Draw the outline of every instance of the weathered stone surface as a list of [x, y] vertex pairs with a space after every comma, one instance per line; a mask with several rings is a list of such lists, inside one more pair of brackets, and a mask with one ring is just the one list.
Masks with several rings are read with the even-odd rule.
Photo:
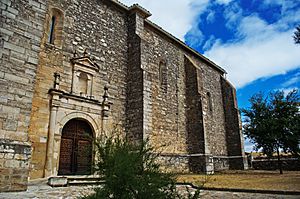
[[229, 168], [234, 169], [244, 169], [248, 167], [247, 164], [247, 160], [244, 156], [243, 136], [241, 130], [241, 124], [239, 112], [237, 105], [236, 95], [235, 90], [231, 84], [229, 82], [222, 78], [221, 81], [223, 96], [224, 109], [225, 117], [226, 139], [227, 141], [228, 155], [233, 157], [229, 159]]
[[[93, 138], [120, 132], [129, 139], [136, 142], [146, 139], [162, 154], [160, 158], [164, 170], [178, 172], [202, 172], [211, 173], [215, 170], [244, 167], [243, 146], [240, 131], [238, 110], [236, 106], [234, 88], [222, 77], [225, 71], [217, 66], [147, 20], [149, 13], [138, 7], [127, 8], [116, 1], [108, 0], [84, 0], [79, 2], [72, 0], [31, 0], [25, 1], [7, 0], [1, 2], [0, 7], [2, 15], [0, 29], [3, 39], [0, 43], [1, 48], [0, 87], [0, 139], [32, 142], [32, 156], [30, 164], [27, 160], [27, 152], [18, 152], [15, 156], [13, 149], [4, 149], [9, 155], [0, 155], [0, 168], [13, 169], [24, 168], [30, 171], [30, 178], [41, 178], [58, 174], [59, 168], [61, 142], [64, 125], [73, 118], [86, 121], [93, 130]], [[13, 189], [6, 184], [1, 190]], [[21, 178], [26, 177], [17, 175], [13, 179]], [[104, 87], [109, 89], [104, 96]], [[21, 189], [22, 185], [16, 185], [16, 189]]]
[[[0, 191], [26, 190], [29, 167], [29, 162], [31, 151], [30, 145], [28, 142], [28, 129], [34, 88], [35, 74], [37, 63], [27, 64], [27, 53], [31, 51], [31, 57], [38, 57], [38, 52], [33, 52], [33, 45], [40, 45], [41, 38], [36, 36], [35, 41], [23, 33], [35, 30], [37, 26], [43, 26], [43, 21], [37, 17], [36, 12], [32, 7], [28, 7], [28, 1], [5, 0], [0, 3], [1, 20], [0, 27], [0, 32], [1, 36], [4, 41], [0, 43], [1, 50], [0, 56], [1, 60], [0, 65], [0, 125], [0, 152], [4, 154], [0, 159], [1, 165], [0, 169], [4, 169], [6, 172], [1, 172]], [[40, 13], [45, 15], [45, 9]], [[31, 0], [36, 3], [39, 1]], [[28, 70], [32, 71], [27, 74]]]
[[31, 154], [31, 148], [29, 143], [19, 142], [0, 139], [0, 192], [5, 191], [22, 191], [27, 189], [27, 185], [29, 162]]
[[53, 187], [60, 187], [67, 186], [68, 181], [67, 178], [68, 177], [50, 177], [48, 180], [48, 185], [52, 186]]

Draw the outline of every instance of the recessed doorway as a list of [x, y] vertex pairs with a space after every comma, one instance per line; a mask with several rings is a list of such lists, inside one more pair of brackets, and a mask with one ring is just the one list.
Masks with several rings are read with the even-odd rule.
[[91, 127], [86, 121], [78, 119], [73, 119], [66, 123], [66, 124], [63, 128], [61, 140], [60, 154], [58, 175], [91, 175], [93, 152], [92, 154], [93, 144], [93, 132]]

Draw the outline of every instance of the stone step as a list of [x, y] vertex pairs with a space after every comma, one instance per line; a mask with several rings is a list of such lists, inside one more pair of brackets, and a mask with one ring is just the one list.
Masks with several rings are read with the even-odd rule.
[[100, 177], [67, 177], [68, 181], [68, 182], [77, 181], [97, 181], [103, 179]]
[[48, 180], [48, 185], [52, 186], [53, 187], [72, 186], [89, 185], [93, 185], [100, 184], [104, 183], [103, 178], [99, 176], [56, 176], [54, 177], [50, 177]]
[[92, 185], [96, 185], [103, 184], [104, 182], [103, 180], [99, 181], [101, 180], [93, 180], [95, 181], [87, 180], [89, 181], [81, 180], [82, 181], [77, 180], [75, 181], [68, 181], [68, 186], [79, 186]]

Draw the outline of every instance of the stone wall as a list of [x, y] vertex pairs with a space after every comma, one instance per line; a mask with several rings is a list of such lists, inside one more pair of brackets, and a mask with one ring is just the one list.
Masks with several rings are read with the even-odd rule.
[[[49, 137], [50, 109], [53, 105], [51, 102], [51, 95], [48, 94], [49, 89], [53, 88], [54, 79], [53, 74], [56, 72], [60, 74], [60, 85], [59, 90], [67, 94], [80, 95], [73, 90], [75, 86], [73, 80], [74, 77], [71, 59], [79, 57], [89, 57], [93, 63], [99, 65], [99, 72], [93, 73], [93, 79], [92, 96], [82, 96], [88, 99], [92, 99], [101, 102], [104, 91], [104, 86], [108, 86], [109, 90], [109, 96], [112, 103], [111, 110], [110, 120], [105, 123], [112, 128], [105, 128], [112, 132], [114, 127], [118, 126], [119, 129], [124, 130], [126, 118], [125, 114], [128, 53], [127, 34], [128, 30], [127, 13], [108, 1], [87, 0], [83, 1], [59, 0], [49, 0], [44, 22], [43, 24], [45, 31], [41, 32], [43, 37], [41, 45], [34, 96], [29, 135], [33, 148], [30, 177], [33, 178], [40, 178], [44, 176], [44, 170], [47, 159], [46, 160], [47, 145]], [[67, 114], [76, 113], [90, 115], [95, 115], [94, 105], [88, 105], [79, 101], [78, 101], [63, 107], [58, 107], [58, 114], [68, 115]], [[56, 26], [54, 29], [54, 43], [49, 42], [49, 38], [52, 16], [56, 17]], [[99, 129], [102, 129], [101, 113], [98, 109], [98, 117], [94, 118]], [[58, 153], [55, 157], [52, 167], [57, 170], [59, 154], [59, 148]], [[94, 129], [96, 136], [100, 136], [100, 131]], [[55, 133], [58, 135], [62, 133], [60, 128]], [[65, 103], [68, 103], [68, 99], [65, 99]], [[62, 123], [57, 120], [57, 124]]]
[[226, 136], [228, 152], [229, 157], [230, 155], [229, 164], [229, 168], [232, 169], [243, 169], [247, 167], [246, 158], [244, 152], [243, 139], [241, 131], [241, 124], [239, 112], [237, 105], [236, 94], [236, 92], [234, 88], [228, 81], [223, 78], [221, 78], [222, 90], [223, 94], [223, 98], [225, 117]]
[[[186, 117], [187, 125], [186, 123], [187, 142], [187, 146], [189, 154], [205, 154], [205, 142], [203, 124], [203, 117], [201, 93], [202, 88], [203, 84], [198, 85], [198, 78], [199, 70], [191, 63], [189, 59], [185, 58], [185, 81], [186, 89], [185, 87], [186, 109]], [[201, 79], [200, 82], [204, 80]]]
[[203, 89], [202, 79], [200, 70], [186, 57], [184, 62], [185, 74], [185, 84], [186, 114], [185, 112], [186, 119], [187, 149], [189, 154], [193, 155], [193, 157], [189, 157], [189, 167], [191, 172], [197, 172], [206, 171], [205, 167], [206, 165], [206, 160], [204, 155], [204, 159], [202, 155], [206, 153], [205, 148], [206, 141], [204, 131], [202, 102], [201, 93]]
[[[147, 123], [149, 128], [148, 132], [148, 136], [152, 144], [161, 149], [163, 153], [186, 153], [186, 149], [184, 141], [186, 137], [185, 134], [185, 130], [179, 132], [179, 121], [185, 119], [183, 114], [183, 118], [179, 118], [178, 107], [178, 68], [183, 66], [183, 57], [178, 48], [161, 36], [154, 33], [149, 27], [145, 26], [142, 55], [145, 63], [142, 66], [144, 73], [148, 76], [145, 79], [147, 83], [144, 90], [147, 91], [147, 102], [144, 101], [147, 105], [148, 110], [151, 114]], [[165, 67], [164, 71], [160, 71], [160, 63], [161, 67]]]
[[28, 166], [31, 150], [28, 142], [28, 128], [30, 121], [30, 115], [31, 111], [34, 86], [36, 79], [36, 70], [38, 63], [38, 57], [40, 49], [41, 37], [44, 30], [43, 26], [46, 9], [46, 5], [45, 1], [31, 0], [26, 0], [22, 1], [16, 0], [1, 0], [0, 5], [0, 10], [1, 14], [0, 21], [0, 83], [0, 172], [0, 191], [26, 190], [27, 186]]
[[[252, 160], [251, 164], [253, 169], [260, 170], [278, 170], [278, 160], [276, 159], [269, 159], [265, 158], [267, 159], [257, 160]], [[300, 160], [296, 158], [291, 158], [289, 159], [285, 158], [287, 159], [282, 159], [282, 169], [288, 171], [300, 171]]]
[[27, 184], [29, 168], [31, 152], [31, 147], [30, 143], [14, 141], [5, 140], [0, 140], [0, 192], [5, 191], [22, 191], [27, 189]]
[[[150, 24], [146, 22], [144, 35], [142, 57], [145, 57], [145, 63], [143, 66], [144, 73], [151, 77], [148, 89], [150, 91], [151, 101], [150, 106], [152, 109], [152, 132], [150, 137], [157, 146], [164, 146], [165, 152], [177, 154], [193, 154], [192, 162], [199, 162], [199, 164], [190, 163], [201, 168], [200, 170], [205, 170], [205, 161], [211, 158], [204, 156], [228, 156], [227, 145], [222, 92], [221, 87], [221, 77], [223, 72], [213, 67], [204, 59], [197, 57], [191, 52], [185, 50], [175, 43], [168, 37], [160, 33]], [[159, 66], [161, 61], [167, 64], [167, 85], [166, 89], [161, 86], [160, 73]], [[229, 168], [224, 158], [225, 162], [218, 165], [224, 165], [224, 168]], [[199, 161], [194, 157], [198, 154]]]
[[127, 93], [126, 113], [127, 117], [126, 118], [126, 124], [127, 138], [133, 141], [139, 141], [143, 140], [143, 80], [144, 76], [141, 67], [141, 39], [139, 35], [139, 26], [144, 24], [140, 24], [142, 20], [140, 16], [136, 13], [132, 13], [128, 19], [128, 32], [129, 30], [128, 39], [129, 46], [128, 51], [128, 59], [127, 82], [127, 90], [126, 95]]
[[[21, 161], [27, 161], [30, 157], [27, 141], [32, 142], [32, 152], [29, 178], [40, 178], [57, 174], [62, 127], [68, 120], [77, 118], [87, 121], [93, 129], [94, 137], [113, 132], [116, 127], [127, 135], [129, 139], [136, 141], [149, 138], [151, 144], [162, 154], [161, 159], [166, 170], [181, 172], [213, 172], [213, 169], [242, 168], [243, 162], [240, 158], [243, 154], [238, 112], [235, 99], [235, 90], [222, 76], [224, 71], [208, 60], [182, 44], [170, 35], [145, 19], [151, 14], [137, 5], [127, 8], [116, 1], [108, 0], [50, 0], [46, 1], [34, 0], [1, 0], [1, 30], [0, 107], [0, 139], [6, 140], [3, 145], [3, 150], [7, 146], [25, 146], [26, 156]], [[104, 120], [102, 113], [104, 86], [109, 88], [109, 98], [112, 103], [110, 117]], [[86, 92], [82, 93], [78, 88], [81, 73], [86, 75]], [[4, 163], [6, 157], [17, 158], [19, 153], [12, 150], [10, 155], [3, 156]], [[28, 163], [22, 163], [21, 169], [28, 169]], [[54, 73], [61, 77], [55, 80]], [[235, 160], [226, 156], [239, 157]], [[6, 174], [3, 178], [9, 178]]]
[[222, 157], [218, 156], [220, 157], [213, 157], [213, 159], [214, 171], [218, 171], [227, 170], [229, 169], [229, 158], [227, 157]]

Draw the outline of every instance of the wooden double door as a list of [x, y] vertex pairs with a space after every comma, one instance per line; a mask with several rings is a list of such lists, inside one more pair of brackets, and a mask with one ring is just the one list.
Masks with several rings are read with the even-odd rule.
[[90, 126], [86, 121], [74, 119], [68, 122], [64, 127], [62, 132], [60, 152], [59, 166], [58, 175], [87, 175], [91, 174], [93, 153], [92, 154], [93, 144], [93, 135], [92, 130]]

